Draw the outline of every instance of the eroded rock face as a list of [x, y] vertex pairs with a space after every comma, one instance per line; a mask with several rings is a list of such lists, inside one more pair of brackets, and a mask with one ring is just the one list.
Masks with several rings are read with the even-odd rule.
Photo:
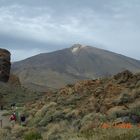
[[0, 81], [4, 82], [8, 82], [9, 78], [11, 65], [10, 61], [11, 59], [11, 55], [9, 51], [4, 49], [0, 49]]
[[114, 76], [114, 79], [118, 81], [118, 84], [125, 83], [129, 80], [133, 78], [133, 73], [129, 72], [131, 71], [126, 70], [122, 72], [121, 72]]

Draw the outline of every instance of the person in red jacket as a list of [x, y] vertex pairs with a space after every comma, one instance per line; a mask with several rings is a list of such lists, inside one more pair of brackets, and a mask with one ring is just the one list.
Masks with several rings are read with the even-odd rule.
[[16, 122], [16, 114], [14, 112], [10, 117], [11, 126], [14, 127]]

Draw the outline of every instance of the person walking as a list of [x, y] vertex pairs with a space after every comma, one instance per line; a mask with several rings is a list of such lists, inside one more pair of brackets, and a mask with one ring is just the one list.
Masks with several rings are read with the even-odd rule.
[[16, 114], [14, 112], [10, 117], [11, 127], [14, 127], [16, 122]]
[[22, 126], [26, 126], [26, 118], [24, 114], [21, 114], [20, 117], [20, 122]]

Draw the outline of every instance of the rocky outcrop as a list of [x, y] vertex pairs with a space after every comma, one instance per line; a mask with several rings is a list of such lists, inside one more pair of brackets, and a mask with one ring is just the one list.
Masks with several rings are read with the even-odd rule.
[[118, 81], [118, 84], [124, 83], [128, 81], [129, 79], [133, 78], [133, 75], [130, 71], [126, 70], [122, 72], [117, 74], [117, 75], [114, 76], [114, 79]]
[[4, 82], [8, 82], [10, 73], [11, 63], [10, 64], [11, 55], [9, 51], [4, 49], [0, 49], [0, 81]]

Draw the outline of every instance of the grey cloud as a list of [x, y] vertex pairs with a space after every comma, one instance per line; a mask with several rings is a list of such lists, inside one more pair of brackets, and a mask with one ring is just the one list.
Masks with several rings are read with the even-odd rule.
[[[140, 59], [138, 53], [139, 49], [138, 48], [140, 44], [139, 38], [140, 32], [140, 20], [138, 17], [140, 13], [140, 1], [138, 0], [98, 0], [60, 0], [58, 3], [58, 0], [0, 0], [0, 46], [10, 49], [16, 57], [12, 60], [22, 59], [15, 52], [19, 54], [24, 54], [25, 50], [30, 50], [32, 55], [38, 52], [51, 51], [59, 49], [70, 46], [74, 43], [80, 43], [92, 45], [97, 44], [103, 44], [98, 46], [101, 48], [106, 48], [109, 50], [124, 54], [135, 58]], [[24, 58], [29, 56], [29, 54], [23, 57]]]

